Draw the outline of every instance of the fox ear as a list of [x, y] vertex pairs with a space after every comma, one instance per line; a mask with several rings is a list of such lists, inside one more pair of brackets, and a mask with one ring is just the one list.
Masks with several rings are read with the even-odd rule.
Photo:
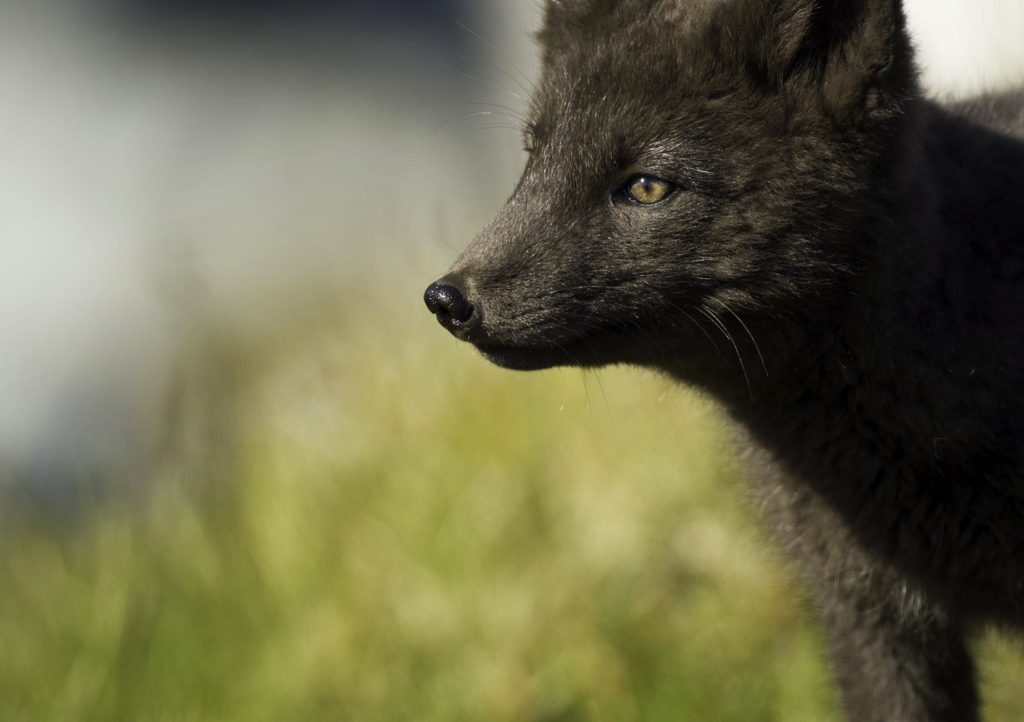
[[761, 81], [775, 87], [817, 87], [830, 111], [841, 114], [863, 111], [874, 114], [899, 111], [892, 105], [915, 93], [916, 79], [912, 49], [900, 0], [747, 0], [732, 6], [745, 14], [737, 19], [745, 31], [741, 34], [747, 67]]

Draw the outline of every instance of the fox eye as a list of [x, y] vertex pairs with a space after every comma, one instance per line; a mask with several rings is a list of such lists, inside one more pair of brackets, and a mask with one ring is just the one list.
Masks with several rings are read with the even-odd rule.
[[669, 182], [653, 176], [637, 176], [625, 184], [622, 189], [622, 194], [631, 201], [644, 205], [654, 205], [664, 200], [673, 192], [674, 186]]

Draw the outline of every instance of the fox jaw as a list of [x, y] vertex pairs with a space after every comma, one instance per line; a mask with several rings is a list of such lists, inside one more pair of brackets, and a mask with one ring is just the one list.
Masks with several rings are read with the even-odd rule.
[[797, 338], [810, 337], [853, 292], [856, 278], [872, 268], [877, 252], [864, 228], [877, 222], [906, 145], [901, 139], [914, 120], [915, 72], [898, 0], [639, 0], [627, 4], [603, 0], [549, 0], [539, 35], [543, 66], [525, 130], [528, 162], [509, 202], [463, 253], [449, 273], [426, 290], [426, 306], [455, 337], [473, 344], [492, 362], [513, 369], [634, 363], [674, 369], [721, 368], [724, 347], [752, 341], [763, 365], [786, 364]]

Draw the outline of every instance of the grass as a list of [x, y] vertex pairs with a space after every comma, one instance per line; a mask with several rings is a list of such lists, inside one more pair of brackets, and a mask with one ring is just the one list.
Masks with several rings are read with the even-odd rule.
[[[820, 637], [783, 564], [766, 542], [723, 444], [722, 423], [708, 403], [654, 375], [623, 369], [582, 376], [571, 370], [521, 376], [492, 368], [416, 314], [410, 318], [393, 303], [369, 320], [353, 302], [326, 332], [238, 391], [197, 457], [170, 457], [144, 486], [146, 494], [107, 494], [74, 518], [54, 516], [20, 500], [8, 499], [0, 528], [0, 720], [42, 722], [72, 720], [454, 722], [677, 720], [824, 722], [838, 719]], [[982, 641], [989, 721], [1024, 719], [1023, 669], [1016, 641], [990, 636]]]

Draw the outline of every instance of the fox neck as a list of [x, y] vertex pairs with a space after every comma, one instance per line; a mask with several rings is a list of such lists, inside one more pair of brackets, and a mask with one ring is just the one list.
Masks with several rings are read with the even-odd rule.
[[[962, 215], [971, 215], [964, 197], [985, 205], [983, 214], [999, 215], [1016, 201], [964, 192], [981, 178], [970, 178], [972, 161], [952, 162], [962, 172], [952, 183], [941, 170], [950, 142], [925, 139], [910, 149], [903, 170], [883, 192], [878, 217], [865, 226], [879, 250], [877, 263], [854, 280], [843, 306], [775, 328], [751, 328], [752, 334], [736, 333], [736, 356], [756, 359], [754, 337], [766, 362], [700, 374], [694, 380], [717, 397], [784, 476], [827, 502], [872, 551], [891, 559], [904, 559], [923, 582], [948, 577], [957, 537], [921, 516], [931, 512], [956, 515], [957, 533], [1013, 535], [972, 501], [981, 494], [1006, 495], [998, 485], [1012, 473], [1020, 416], [1012, 401], [1024, 378], [1012, 369], [1013, 347], [1005, 334], [991, 332], [997, 316], [975, 317], [985, 309], [1007, 307], [1007, 298], [983, 296], [992, 285], [987, 266], [966, 252], [971, 239], [964, 224], [949, 220], [949, 205], [956, 197]], [[985, 585], [984, 571], [961, 570], [973, 584]], [[999, 594], [1007, 591], [993, 586], [978, 594]], [[916, 498], [929, 500], [925, 506], [908, 507]], [[1006, 503], [1021, 503], [1017, 497], [1006, 497]]]
[[[677, 376], [706, 389], [746, 424], [781, 431], [789, 428], [788, 419], [820, 429], [833, 427], [832, 417], [847, 416], [854, 426], [885, 426], [885, 435], [906, 454], [933, 457], [930, 439], [956, 437], [962, 413], [948, 400], [962, 396], [963, 380], [974, 378], [984, 366], [976, 353], [961, 346], [975, 334], [965, 324], [962, 291], [973, 272], [963, 266], [960, 257], [964, 242], [942, 219], [944, 198], [949, 194], [931, 156], [938, 145], [927, 140], [933, 114], [943, 111], [922, 101], [898, 146], [901, 156], [880, 184], [858, 229], [846, 241], [873, 249], [870, 263], [850, 278], [838, 280], [832, 294], [800, 299], [787, 310], [761, 319], [721, 312], [719, 354], [697, 367], [671, 371]], [[901, 429], [903, 416], [916, 418], [911, 428]], [[940, 395], [936, 390], [945, 384], [951, 386]]]

